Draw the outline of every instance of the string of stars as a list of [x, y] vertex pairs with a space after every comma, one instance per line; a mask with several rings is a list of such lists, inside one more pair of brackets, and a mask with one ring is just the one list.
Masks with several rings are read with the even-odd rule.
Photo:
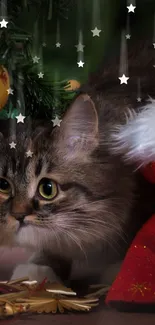
[[[124, 73], [122, 75], [118, 77], [119, 81], [120, 81], [120, 85], [124, 84], [128, 84], [129, 76], [125, 76], [127, 75]], [[93, 37], [100, 37], [100, 33], [103, 31], [96, 26], [91, 30], [92, 36]], [[128, 3], [130, 4], [126, 6], [127, 9], [129, 14], [134, 13], [135, 13], [136, 5], [132, 4], [134, 3]], [[85, 45], [80, 41], [79, 42], [77, 45], [75, 45], [77, 52], [84, 52]], [[53, 126], [60, 126], [61, 121], [57, 115], [52, 121], [53, 122]], [[4, 19], [3, 18], [0, 22], [0, 28], [7, 28], [8, 26], [8, 21], [7, 21]], [[23, 114], [18, 114], [20, 115], [16, 117], [17, 119], [17, 123], [24, 123], [24, 118], [26, 117], [21, 115]], [[41, 58], [36, 55], [32, 58], [34, 64], [38, 64], [40, 59]], [[85, 63], [83, 60], [79, 60], [77, 63], [77, 64], [79, 68], [83, 68]], [[61, 46], [60, 39], [60, 35], [58, 36], [57, 34], [57, 40], [56, 44], [55, 44], [57, 48], [60, 48]], [[140, 83], [138, 83], [139, 95], [137, 99], [140, 103], [141, 100], [140, 93]], [[11, 88], [7, 89], [8, 95], [13, 95], [13, 90], [14, 89]], [[38, 74], [38, 78], [42, 78], [44, 77], [44, 73], [40, 71]], [[126, 35], [126, 39], [128, 40], [132, 37], [131, 36], [128, 32]], [[46, 47], [46, 43], [45, 42], [41, 45], [44, 47]], [[153, 44], [155, 50], [155, 41]], [[12, 148], [14, 148], [14, 144], [13, 146], [9, 146]], [[132, 1], [135, 2], [134, 0]]]

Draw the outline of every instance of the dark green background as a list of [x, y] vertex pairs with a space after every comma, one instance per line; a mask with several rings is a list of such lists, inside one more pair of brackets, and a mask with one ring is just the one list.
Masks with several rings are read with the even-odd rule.
[[[92, 22], [93, 0], [73, 0], [68, 12], [68, 19], [64, 19], [62, 15], [60, 18], [60, 41], [62, 45], [61, 48], [56, 48], [56, 33], [57, 17], [53, 14], [51, 21], [47, 21], [47, 1], [44, 0], [45, 11], [41, 10], [40, 13], [38, 6], [35, 7], [28, 12], [24, 9], [16, 23], [21, 27], [32, 33], [34, 30], [34, 23], [36, 22], [36, 18], [38, 17], [39, 35], [38, 41], [41, 45], [44, 40], [46, 41], [47, 47], [43, 49], [43, 62], [45, 70], [50, 74], [50, 80], [60, 79], [76, 79], [82, 82], [86, 80], [90, 72], [96, 69], [103, 56], [110, 52], [110, 49], [115, 43], [117, 48], [117, 35], [119, 35], [122, 28], [126, 25], [127, 13], [126, 4], [127, 6], [127, 0], [100, 0], [100, 11], [101, 25], [99, 27], [102, 31], [99, 37], [92, 37], [91, 29], [95, 27], [92, 26]], [[150, 24], [153, 26], [153, 20], [155, 1], [153, 0], [137, 0], [136, 3], [137, 7], [135, 13], [136, 14], [130, 13], [130, 24], [134, 26], [132, 33], [133, 37], [135, 37], [137, 31], [145, 32]], [[85, 46], [84, 51], [84, 59], [85, 63], [84, 68], [78, 68], [77, 63], [77, 54], [75, 46], [78, 42], [78, 32], [81, 27], [83, 31], [83, 42]], [[44, 25], [45, 30], [43, 33], [42, 30], [42, 25]], [[42, 32], [44, 35], [42, 39]]]
[[[15, 108], [19, 110], [19, 101], [22, 102], [22, 107], [26, 107], [26, 113], [36, 118], [50, 118], [55, 114], [62, 116], [76, 92], [66, 92], [64, 88], [68, 80], [75, 79], [83, 83], [87, 82], [88, 76], [94, 71], [98, 70], [102, 60], [105, 68], [109, 61], [109, 57], [120, 53], [120, 37], [123, 29], [131, 34], [130, 47], [141, 38], [146, 39], [145, 32], [155, 43], [155, 0], [47, 0], [8, 0], [8, 12], [5, 16], [9, 19], [8, 29], [0, 30], [1, 38], [0, 48], [2, 64], [7, 68], [10, 75], [10, 79], [14, 89], [14, 95], [10, 96], [6, 106], [6, 110], [2, 110], [0, 118], [14, 117], [17, 113]], [[75, 46], [79, 41], [79, 32], [81, 29], [83, 33], [84, 55], [85, 68], [79, 68], [77, 64], [79, 60], [78, 53]], [[56, 33], [58, 18], [60, 25], [60, 41], [62, 45], [60, 48], [56, 48]], [[39, 62], [43, 62], [43, 67], [38, 64], [33, 65], [32, 56], [36, 55], [42, 58]], [[128, 13], [127, 6], [131, 3], [136, 4], [136, 8], [135, 13]], [[91, 30], [97, 27], [101, 30], [100, 37], [93, 37]], [[48, 21], [49, 3], [53, 1], [53, 11], [51, 19]], [[94, 11], [94, 3], [98, 3], [98, 7], [99, 15], [96, 15], [96, 21], [93, 22]], [[41, 71], [44, 72], [44, 79], [39, 79], [37, 74]], [[64, 3], [63, 10], [57, 8], [60, 4]], [[130, 30], [126, 30], [128, 18]], [[32, 40], [32, 48], [29, 53], [29, 46]], [[42, 42], [46, 42], [47, 46], [43, 47]], [[70, 2], [68, 9], [65, 5]], [[68, 20], [63, 17], [68, 15]], [[2, 1], [6, 2], [6, 0], [0, 0], [0, 5]], [[102, 73], [101, 67], [99, 73]]]
[[[57, 20], [54, 14], [50, 22], [47, 19], [47, 15], [44, 17], [42, 12], [40, 12], [39, 25], [43, 24], [40, 20], [44, 20], [44, 25], [46, 29], [44, 36], [46, 40], [47, 47], [43, 49], [43, 60], [44, 66], [50, 74], [51, 79], [56, 78], [61, 79], [77, 79], [81, 81], [85, 81], [90, 71], [94, 70], [101, 59], [106, 49], [108, 40], [111, 39], [115, 29], [116, 24], [116, 19], [120, 10], [120, 1], [116, 0], [100, 0], [100, 10], [101, 26], [97, 26], [102, 30], [99, 37], [92, 37], [91, 29], [93, 29], [92, 22], [93, 0], [79, 0], [77, 1], [72, 1], [72, 4], [68, 12], [68, 19], [60, 18], [60, 38], [62, 44], [61, 48], [56, 48], [55, 44], [56, 42], [56, 30]], [[28, 13], [25, 10], [16, 23], [31, 33], [33, 32], [37, 14], [38, 14], [38, 8], [36, 7]], [[83, 44], [85, 45], [84, 52], [84, 59], [85, 63], [84, 68], [78, 68], [77, 63], [77, 54], [75, 46], [78, 42], [78, 32], [80, 28], [83, 30]], [[40, 44], [42, 43], [41, 32], [40, 33]]]

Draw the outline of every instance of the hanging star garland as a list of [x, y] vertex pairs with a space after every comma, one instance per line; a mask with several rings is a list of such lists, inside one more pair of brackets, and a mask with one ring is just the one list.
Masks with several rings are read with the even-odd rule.
[[8, 22], [4, 19], [0, 21], [0, 28], [7, 28]]
[[15, 149], [16, 147], [16, 143], [13, 141], [9, 144], [10, 148], [11, 149]]
[[129, 77], [126, 77], [124, 73], [121, 78], [120, 76], [118, 79], [120, 80], [120, 84], [127, 84], [127, 82], [129, 79]]
[[9, 94], [13, 95], [13, 90], [14, 89], [11, 88], [7, 89], [8, 94], [11, 95]]
[[85, 63], [81, 60], [78, 62], [77, 63], [78, 67], [83, 67]]
[[61, 47], [61, 43], [57, 42], [56, 45], [57, 48], [60, 48]]
[[39, 63], [40, 58], [36, 56], [35, 56], [32, 58], [33, 62], [34, 63]]
[[20, 113], [17, 117], [16, 115], [17, 123], [24, 123], [25, 116], [24, 116]]
[[56, 116], [55, 119], [52, 120], [53, 124], [53, 127], [58, 126], [60, 127], [60, 124], [62, 120], [58, 118], [60, 117]]
[[40, 72], [38, 73], [38, 77], [42, 79], [44, 75], [44, 73]]
[[126, 34], [126, 38], [127, 40], [131, 38], [131, 35], [130, 34]]
[[30, 150], [29, 149], [26, 153], [27, 158], [30, 158], [28, 157], [32, 158], [33, 154], [34, 153]]
[[91, 31], [93, 35], [93, 37], [98, 36], [99, 38], [100, 34], [101, 30], [100, 30], [96, 27], [92, 30]]
[[133, 14], [135, 12], [136, 6], [133, 6], [133, 4], [130, 4], [128, 7], [127, 5], [128, 13], [132, 12]]
[[77, 52], [83, 52], [84, 50], [85, 45], [84, 45], [80, 42], [76, 45], [74, 46], [77, 48]]

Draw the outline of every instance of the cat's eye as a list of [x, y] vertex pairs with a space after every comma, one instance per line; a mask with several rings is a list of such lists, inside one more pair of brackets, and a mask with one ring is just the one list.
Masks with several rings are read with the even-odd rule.
[[57, 185], [54, 181], [47, 178], [45, 178], [41, 180], [39, 184], [38, 189], [39, 194], [43, 199], [50, 200], [54, 199], [57, 195], [58, 194], [58, 190]]
[[11, 187], [8, 181], [4, 178], [0, 178], [0, 193], [6, 194], [6, 195], [10, 194], [11, 191]]

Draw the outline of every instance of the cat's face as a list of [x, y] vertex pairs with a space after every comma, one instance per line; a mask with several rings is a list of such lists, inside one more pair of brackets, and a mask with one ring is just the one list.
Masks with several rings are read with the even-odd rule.
[[[88, 96], [79, 96], [71, 106], [64, 117], [60, 127], [53, 128], [49, 126], [33, 130], [28, 133], [26, 123], [20, 126], [16, 136], [16, 149], [10, 149], [11, 138], [4, 137], [0, 138], [0, 224], [1, 230], [0, 243], [30, 247], [36, 249], [47, 249], [54, 252], [59, 251], [70, 255], [92, 245], [102, 240], [114, 245], [116, 235], [122, 235], [122, 228], [128, 217], [128, 209], [132, 183], [128, 177], [128, 173], [126, 168], [118, 157], [112, 158], [103, 142], [104, 135], [99, 132], [99, 120], [93, 103]], [[27, 156], [28, 149], [33, 152], [32, 158]]]

